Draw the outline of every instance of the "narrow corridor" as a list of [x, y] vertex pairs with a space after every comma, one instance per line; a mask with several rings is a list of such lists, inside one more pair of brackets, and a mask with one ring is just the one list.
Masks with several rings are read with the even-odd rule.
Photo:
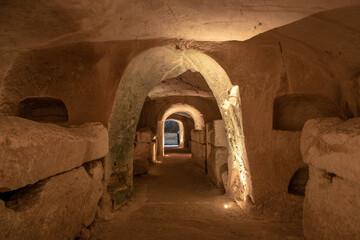
[[[92, 239], [124, 239], [128, 240], [153, 239], [174, 239], [189, 240], [212, 239], [216, 240], [225, 239], [245, 239], [249, 240], [256, 239], [302, 239], [302, 227], [293, 223], [273, 221], [251, 217], [246, 214], [233, 202], [226, 200], [221, 189], [212, 186], [201, 169], [194, 165], [189, 154], [172, 153], [160, 159], [161, 163], [155, 165], [150, 171], [148, 175], [139, 176], [134, 178], [135, 195], [132, 201], [115, 213], [114, 218], [108, 221], [97, 221], [91, 228]], [[225, 208], [226, 203], [229, 207]]]

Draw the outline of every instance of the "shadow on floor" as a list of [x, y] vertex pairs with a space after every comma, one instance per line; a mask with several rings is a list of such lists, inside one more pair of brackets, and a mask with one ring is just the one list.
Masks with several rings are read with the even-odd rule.
[[172, 153], [158, 159], [159, 161], [150, 170], [148, 174], [138, 176], [134, 178], [134, 198], [125, 206], [114, 213], [114, 217], [108, 221], [98, 220], [92, 225], [91, 230], [92, 240], [113, 240], [117, 239], [136, 240], [145, 240], [149, 239], [164, 240], [256, 240], [260, 239], [267, 240], [275, 239], [282, 240], [290, 239], [295, 240], [303, 239], [301, 223], [274, 221], [274, 220], [249, 216], [232, 201], [224, 197], [223, 191], [210, 183], [202, 168], [193, 164], [190, 154]]
[[178, 153], [191, 153], [190, 149], [188, 148], [172, 147], [165, 147], [164, 150], [165, 154]]

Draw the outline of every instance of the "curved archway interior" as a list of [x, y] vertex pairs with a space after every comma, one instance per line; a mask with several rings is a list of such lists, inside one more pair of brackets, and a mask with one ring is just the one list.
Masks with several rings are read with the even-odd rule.
[[163, 156], [164, 154], [164, 130], [163, 132], [165, 121], [166, 119], [173, 114], [179, 112], [183, 112], [189, 114], [192, 118], [194, 122], [194, 127], [196, 130], [200, 130], [204, 128], [205, 127], [205, 123], [202, 115], [199, 110], [190, 105], [181, 103], [177, 103], [172, 105], [166, 110], [162, 116], [158, 121], [157, 126], [157, 131], [156, 135], [158, 140], [158, 155]]
[[18, 116], [24, 118], [29, 119], [34, 121], [45, 122], [67, 122], [69, 118], [68, 113], [66, 106], [62, 100], [57, 98], [49, 97], [29, 97], [19, 102], [18, 111]]
[[132, 163], [133, 145], [137, 122], [144, 102], [147, 95], [150, 90], [165, 79], [176, 77], [188, 70], [201, 73], [212, 91], [220, 109], [225, 125], [227, 137], [232, 155], [228, 163], [229, 169], [228, 182], [226, 188], [227, 192], [236, 199], [244, 203], [248, 195], [253, 201], [250, 172], [246, 152], [243, 132], [242, 121], [241, 105], [238, 86], [233, 86], [229, 78], [224, 70], [215, 60], [203, 53], [193, 50], [178, 50], [170, 46], [164, 47], [155, 47], [144, 52], [135, 57], [128, 66], [121, 80], [117, 93], [109, 125], [109, 133], [110, 157], [114, 162], [112, 178], [113, 179], [111, 189], [115, 189], [112, 195], [115, 204], [120, 203], [124, 194], [129, 194], [125, 190], [117, 191], [116, 185], [125, 175], [127, 187], [127, 191], [132, 191]]
[[[163, 130], [164, 130], [164, 147], [170, 147], [175, 146], [173, 147], [178, 147], [182, 148], [184, 145], [184, 125], [182, 122], [182, 121], [174, 119], [166, 119], [165, 122]], [[177, 130], [176, 128], [176, 132], [174, 131], [175, 129], [172, 131], [167, 131], [167, 123], [175, 123]], [[175, 141], [172, 139], [168, 139], [168, 141], [166, 141], [166, 139], [169, 135], [166, 134], [168, 133], [173, 134], [173, 137], [176, 137], [176, 141]]]
[[194, 121], [194, 127], [196, 130], [200, 130], [204, 128], [205, 127], [205, 123], [203, 118], [203, 114], [198, 110], [194, 107], [188, 104], [177, 103], [172, 105], [166, 110], [161, 119], [161, 121], [165, 121], [168, 117], [175, 113], [179, 112], [183, 112], [186, 113], [191, 116]]

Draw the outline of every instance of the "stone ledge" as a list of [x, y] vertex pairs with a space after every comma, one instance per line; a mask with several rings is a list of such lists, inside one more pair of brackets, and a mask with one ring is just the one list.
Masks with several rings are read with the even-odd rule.
[[324, 119], [313, 119], [306, 122], [304, 126], [301, 138], [301, 150], [304, 162], [315, 167], [357, 183], [360, 183], [360, 118], [356, 118], [345, 121], [337, 118], [328, 118]]
[[102, 182], [104, 172], [100, 161], [94, 161], [67, 172], [41, 181], [33, 185], [30, 185], [18, 190], [5, 202], [0, 199], [0, 227], [1, 237], [8, 240], [23, 239], [50, 239], [54, 240], [73, 239], [79, 234], [83, 226], [87, 227], [93, 222], [99, 200], [104, 190]]
[[53, 124], [45, 123], [40, 123], [17, 117], [0, 117], [0, 192], [4, 192], [14, 190], [58, 174], [78, 167], [87, 162], [104, 157], [108, 151], [108, 131], [101, 123], [86, 123], [80, 126], [67, 128]]

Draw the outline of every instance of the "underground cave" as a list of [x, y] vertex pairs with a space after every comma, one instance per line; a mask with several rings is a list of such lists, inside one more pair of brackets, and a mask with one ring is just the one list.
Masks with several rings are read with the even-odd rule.
[[319, 240], [360, 239], [360, 25], [360, 0], [331, 1], [229, 0], [166, 0], [36, 1], [0, 0], [0, 239], [8, 240], [37, 239], [61, 240], [65, 239], [96, 240], [129, 239], [300, 239]]

